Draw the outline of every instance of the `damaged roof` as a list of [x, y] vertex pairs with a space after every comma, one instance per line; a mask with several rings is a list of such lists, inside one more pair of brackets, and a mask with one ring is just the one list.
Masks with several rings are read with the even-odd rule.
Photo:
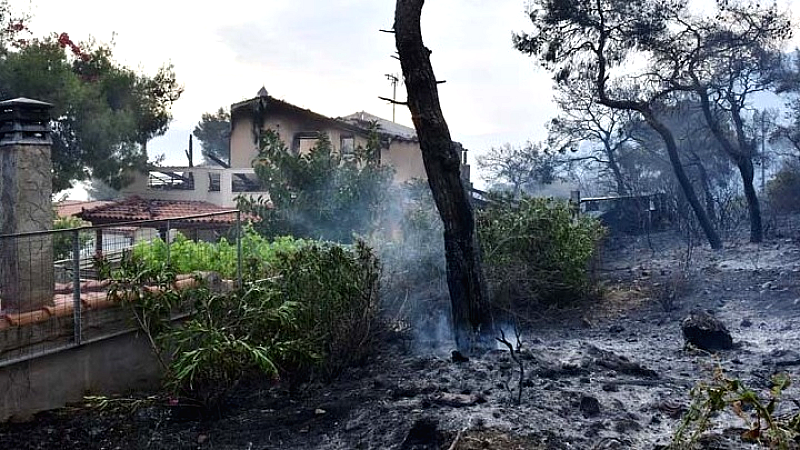
[[260, 107], [264, 111], [268, 108], [275, 108], [310, 117], [311, 119], [327, 123], [333, 126], [368, 134], [370, 123], [374, 122], [378, 124], [378, 132], [384, 136], [402, 140], [413, 141], [417, 140], [415, 129], [387, 120], [363, 111], [354, 113], [343, 117], [331, 118], [307, 109], [302, 108], [282, 100], [269, 96], [263, 87], [259, 92], [259, 96], [240, 102], [231, 105], [231, 113], [232, 117], [238, 112], [250, 111], [255, 114]]
[[[237, 214], [229, 208], [224, 208], [205, 201], [172, 200], [146, 199], [136, 196], [132, 196], [116, 202], [112, 202], [89, 209], [84, 210], [76, 216], [95, 225], [103, 224], [153, 220], [180, 219], [180, 224], [209, 226], [207, 225], [228, 226], [236, 223]], [[220, 214], [201, 217], [190, 217], [206, 214], [214, 214], [215, 212]], [[242, 219], [249, 219], [250, 215], [242, 214]]]

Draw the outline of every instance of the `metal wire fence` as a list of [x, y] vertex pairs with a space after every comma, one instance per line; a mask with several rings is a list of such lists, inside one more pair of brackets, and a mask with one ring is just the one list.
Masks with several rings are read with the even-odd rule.
[[[177, 248], [186, 248], [186, 243], [216, 243], [224, 239], [236, 269], [227, 275], [231, 283], [241, 284], [241, 245], [242, 217], [238, 210], [154, 220], [116, 223], [59, 230], [0, 235], [0, 366], [10, 364], [125, 333], [136, 327], [131, 314], [126, 314], [108, 294], [113, 283], [108, 274], [118, 268], [126, 254], [140, 252], [169, 265]], [[212, 262], [219, 254], [198, 254], [198, 252], [215, 253], [215, 245], [196, 245], [190, 258]], [[176, 289], [186, 285], [192, 274], [179, 274], [174, 285]]]

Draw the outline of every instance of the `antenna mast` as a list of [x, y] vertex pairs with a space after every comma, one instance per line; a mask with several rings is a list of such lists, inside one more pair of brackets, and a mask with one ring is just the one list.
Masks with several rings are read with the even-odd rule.
[[395, 113], [396, 107], [396, 90], [399, 79], [397, 75], [393, 74], [385, 74], [386, 78], [391, 82], [393, 90], [392, 99], [392, 121], [394, 124], [396, 117]]

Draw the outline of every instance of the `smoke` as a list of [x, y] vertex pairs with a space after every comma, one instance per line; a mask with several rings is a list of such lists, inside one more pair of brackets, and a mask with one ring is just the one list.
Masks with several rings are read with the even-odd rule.
[[448, 287], [447, 288], [442, 223], [434, 204], [427, 181], [415, 180], [393, 188], [390, 201], [391, 208], [385, 211], [381, 223], [380, 232], [374, 234], [371, 241], [383, 264], [383, 277], [381, 283], [381, 295], [384, 312], [388, 320], [398, 328], [406, 330], [411, 334], [415, 350], [429, 353], [450, 351], [454, 345]]

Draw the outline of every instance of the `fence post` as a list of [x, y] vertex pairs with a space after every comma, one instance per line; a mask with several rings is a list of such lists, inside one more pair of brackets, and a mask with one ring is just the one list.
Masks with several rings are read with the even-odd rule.
[[241, 289], [243, 285], [242, 274], [242, 238], [241, 215], [241, 211], [237, 210], [236, 214], [237, 220], [237, 231], [236, 235], [237, 245], [237, 287]]
[[167, 267], [169, 267], [171, 263], [170, 246], [171, 246], [170, 231], [170, 222], [168, 219], [166, 222], [165, 245], [166, 243], [166, 257]]
[[74, 341], [76, 345], [80, 345], [82, 340], [81, 298], [80, 273], [80, 229], [74, 229], [72, 246], [73, 252], [73, 300], [73, 323]]

